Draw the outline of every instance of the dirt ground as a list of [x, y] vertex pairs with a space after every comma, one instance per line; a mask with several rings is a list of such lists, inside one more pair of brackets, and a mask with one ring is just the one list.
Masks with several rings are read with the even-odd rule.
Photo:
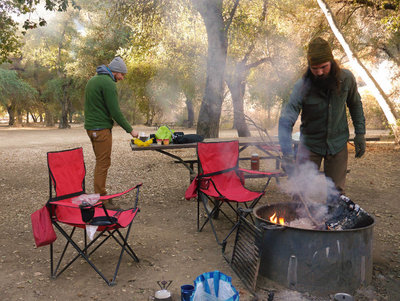
[[[196, 277], [205, 272], [217, 270], [231, 276], [233, 284], [240, 292], [241, 300], [254, 300], [252, 296], [224, 259], [208, 226], [201, 232], [196, 231], [196, 202], [184, 200], [184, 194], [189, 182], [189, 173], [182, 165], [174, 164], [172, 159], [155, 152], [132, 152], [129, 143], [129, 136], [117, 127], [113, 131], [114, 141], [111, 167], [109, 173], [107, 186], [110, 193], [120, 192], [139, 182], [143, 182], [139, 203], [140, 211], [135, 220], [130, 239], [131, 244], [139, 259], [139, 263], [132, 262], [125, 255], [117, 280], [117, 286], [110, 287], [82, 260], [77, 261], [57, 279], [50, 279], [49, 246], [36, 248], [31, 231], [30, 214], [44, 205], [48, 197], [48, 172], [46, 160], [46, 152], [83, 146], [87, 172], [86, 186], [88, 194], [93, 192], [93, 172], [95, 160], [89, 140], [81, 125], [67, 130], [36, 128], [10, 128], [0, 125], [0, 189], [1, 193], [0, 244], [0, 300], [131, 300], [146, 301], [158, 289], [157, 280], [173, 280], [170, 289], [175, 300], [179, 299], [181, 284], [192, 284]], [[368, 143], [367, 152], [362, 159], [354, 160], [354, 152], [350, 153], [347, 195], [375, 217], [373, 248], [373, 279], [370, 285], [359, 290], [356, 295], [356, 300], [400, 300], [400, 222], [399, 215], [400, 175], [398, 167], [400, 152], [392, 143]], [[315, 297], [308, 294], [301, 294], [273, 285], [267, 288], [258, 286], [259, 300], [267, 300], [266, 289], [275, 289], [275, 300], [332, 300], [332, 296]], [[113, 274], [112, 265], [117, 261], [117, 251], [111, 243], [94, 254], [93, 259], [109, 278]], [[273, 182], [261, 204], [283, 201], [288, 199]], [[175, 152], [184, 158], [193, 159], [195, 154], [192, 149]], [[59, 234], [55, 246], [59, 247], [63, 239]], [[233, 136], [232, 132], [224, 131], [221, 136]], [[122, 199], [121, 204], [129, 207], [128, 199]], [[155, 129], [145, 128], [136, 128], [151, 133]]]

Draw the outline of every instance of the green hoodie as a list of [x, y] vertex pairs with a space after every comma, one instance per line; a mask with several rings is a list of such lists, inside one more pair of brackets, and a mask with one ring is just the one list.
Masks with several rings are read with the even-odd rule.
[[85, 129], [89, 130], [100, 129], [111, 129], [113, 126], [114, 120], [128, 133], [132, 132], [132, 127], [125, 118], [120, 109], [118, 99], [116, 84], [113, 75], [105, 65], [104, 65], [97, 68], [97, 74], [88, 81], [85, 90], [85, 101], [84, 105], [85, 123]]

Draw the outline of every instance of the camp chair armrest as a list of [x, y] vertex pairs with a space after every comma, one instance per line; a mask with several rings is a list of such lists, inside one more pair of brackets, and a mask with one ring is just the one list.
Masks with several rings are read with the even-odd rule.
[[106, 200], [118, 197], [123, 195], [135, 189], [137, 189], [134, 206], [133, 209], [136, 209], [137, 207], [138, 200], [139, 196], [139, 189], [143, 184], [144, 183], [140, 183], [135, 186], [123, 192], [111, 195], [100, 196], [100, 201]]
[[232, 171], [237, 171], [238, 169], [239, 168], [235, 166], [235, 167], [230, 168], [222, 170], [217, 171], [215, 172], [204, 174], [200, 174], [196, 177], [200, 178], [198, 179], [206, 177], [210, 177], [221, 174], [226, 173]]
[[280, 171], [267, 172], [252, 170], [245, 169], [239, 168], [238, 171], [243, 172], [250, 174], [254, 174], [270, 176], [277, 176], [283, 173]]
[[137, 188], [138, 188], [144, 184], [142, 183], [140, 183], [135, 186], [123, 192], [115, 194], [109, 195], [100, 196], [100, 199], [98, 200], [102, 200], [101, 201], [110, 199], [118, 197], [123, 195]]

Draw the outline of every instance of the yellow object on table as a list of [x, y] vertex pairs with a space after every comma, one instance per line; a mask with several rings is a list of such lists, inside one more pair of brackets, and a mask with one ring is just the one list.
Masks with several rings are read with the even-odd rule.
[[145, 147], [151, 145], [153, 142], [153, 138], [150, 139], [144, 142], [141, 140], [137, 138], [133, 140], [134, 144], [140, 147]]

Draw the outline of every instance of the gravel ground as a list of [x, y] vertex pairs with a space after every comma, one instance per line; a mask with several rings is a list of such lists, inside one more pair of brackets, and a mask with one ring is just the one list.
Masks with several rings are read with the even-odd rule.
[[[87, 192], [92, 194], [94, 157], [89, 140], [81, 125], [76, 125], [68, 130], [37, 128], [11, 128], [0, 126], [0, 187], [2, 194], [0, 201], [2, 206], [0, 224], [0, 291], [2, 300], [132, 300], [147, 301], [158, 287], [156, 280], [173, 280], [170, 289], [177, 301], [181, 285], [191, 283], [199, 274], [217, 269], [231, 276], [233, 284], [240, 292], [242, 301], [254, 299], [226, 262], [209, 228], [205, 228], [203, 232], [196, 232], [196, 202], [184, 200], [184, 194], [189, 182], [189, 172], [180, 165], [174, 164], [171, 159], [156, 152], [132, 152], [129, 146], [129, 136], [117, 127], [113, 131], [114, 141], [111, 167], [109, 173], [107, 186], [110, 193], [119, 192], [139, 182], [144, 183], [139, 202], [140, 212], [135, 220], [130, 240], [134, 250], [140, 259], [139, 263], [130, 262], [125, 256], [115, 286], [109, 287], [80, 259], [56, 280], [49, 277], [49, 247], [36, 248], [31, 231], [30, 214], [44, 205], [48, 197], [48, 173], [46, 159], [46, 152], [83, 146], [87, 172], [86, 179]], [[347, 184], [347, 195], [375, 217], [373, 262], [374, 262], [372, 283], [367, 287], [361, 288], [356, 294], [356, 300], [400, 300], [400, 244], [399, 197], [400, 193], [398, 165], [400, 153], [391, 143], [369, 143], [366, 155], [362, 159], [354, 160], [354, 153], [350, 150], [349, 172]], [[314, 296], [285, 289], [274, 283], [259, 281], [257, 290], [260, 300], [267, 300], [267, 290], [274, 290], [275, 300], [331, 300], [331, 296]], [[92, 257], [106, 274], [111, 275], [117, 252], [111, 244]], [[288, 197], [273, 182], [268, 189], [268, 195], [261, 200], [261, 204], [287, 201]], [[194, 159], [193, 150], [176, 150], [176, 154], [187, 159]], [[221, 137], [234, 137], [233, 131], [222, 131]], [[129, 206], [129, 199], [121, 199], [122, 206]], [[151, 133], [156, 130], [150, 128], [135, 128]], [[256, 187], [261, 184], [258, 179], [248, 185]], [[62, 242], [60, 234], [55, 246]]]

